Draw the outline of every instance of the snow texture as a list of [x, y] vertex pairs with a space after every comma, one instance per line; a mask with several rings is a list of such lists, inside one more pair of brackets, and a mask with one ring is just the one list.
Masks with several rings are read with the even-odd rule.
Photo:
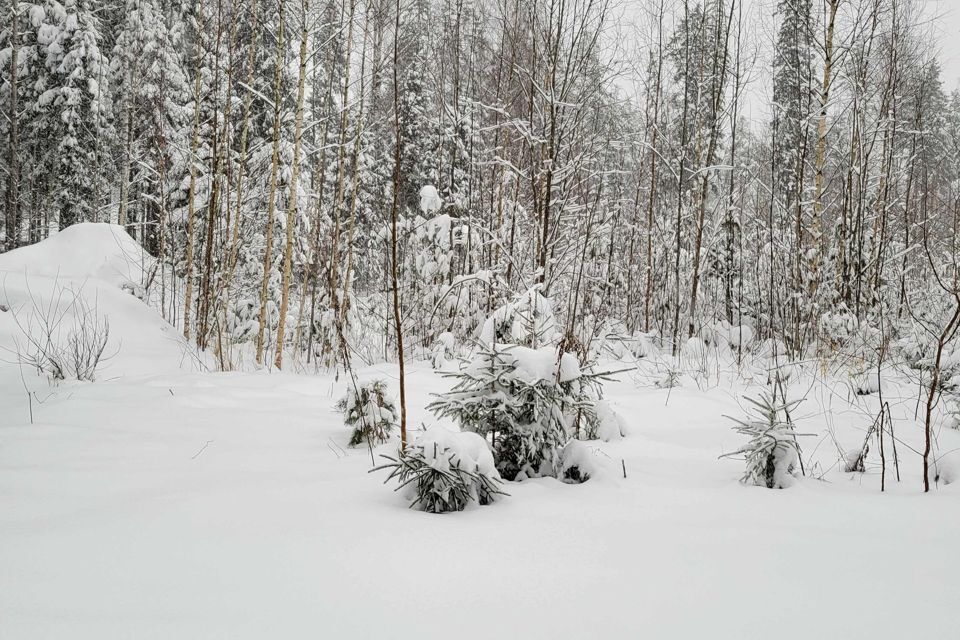
[[416, 439], [416, 445], [423, 449], [425, 457], [432, 467], [445, 471], [454, 465], [473, 473], [479, 473], [495, 479], [500, 477], [495, 467], [493, 456], [485, 439], [475, 433], [455, 431], [439, 426], [435, 426], [423, 431]]
[[[604, 387], [631, 430], [628, 438], [574, 445], [566, 459], [591, 470], [591, 480], [577, 486], [544, 477], [506, 485], [509, 497], [481, 509], [434, 516], [411, 510], [373, 474], [367, 450], [346, 448], [349, 434], [331, 403], [347, 389], [344, 378], [273, 373], [207, 373], [173, 330], [145, 304], [121, 288], [148, 263], [118, 227], [82, 225], [35, 246], [0, 255], [0, 303], [15, 311], [34, 298], [49, 303], [55, 280], [97, 296], [118, 350], [96, 382], [54, 384], [9, 362], [0, 362], [0, 631], [3, 640], [153, 638], [450, 638], [678, 638], [805, 640], [826, 637], [885, 639], [956, 637], [960, 585], [956, 533], [960, 528], [960, 490], [947, 467], [931, 495], [920, 495], [920, 459], [907, 448], [922, 449], [922, 430], [914, 417], [915, 383], [907, 376], [892, 376], [884, 390], [902, 444], [899, 485], [888, 470], [886, 493], [880, 494], [876, 457], [863, 474], [844, 474], [828, 433], [844, 451], [858, 447], [879, 406], [876, 396], [843, 397], [843, 379], [798, 367], [787, 392], [807, 394], [797, 428], [818, 434], [804, 450], [827, 481], [801, 477], [788, 491], [774, 491], [741, 485], [742, 461], [717, 458], [744, 442], [721, 415], [742, 415], [739, 399], [766, 381], [768, 361], [747, 359], [741, 370], [726, 365], [719, 383], [659, 389], [652, 384], [659, 363], [643, 357], [638, 372]], [[408, 365], [409, 424], [434, 423], [425, 404], [450, 385], [426, 363]], [[476, 437], [429, 430], [429, 436], [481, 467], [491, 463]], [[11, 347], [17, 330], [9, 311], [0, 311], [0, 346]], [[523, 363], [539, 376], [557, 363], [535, 352]], [[937, 441], [942, 452], [960, 447], [960, 433], [945, 428]], [[379, 364], [358, 374], [395, 380], [396, 366]], [[384, 444], [376, 452], [393, 453], [396, 444]]]

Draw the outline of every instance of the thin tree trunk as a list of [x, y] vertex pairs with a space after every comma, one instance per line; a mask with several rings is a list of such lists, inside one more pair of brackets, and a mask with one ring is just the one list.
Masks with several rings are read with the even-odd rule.
[[649, 332], [650, 328], [651, 303], [653, 290], [653, 234], [655, 215], [654, 206], [656, 201], [657, 183], [657, 165], [656, 149], [658, 141], [659, 127], [659, 113], [662, 88], [664, 0], [661, 0], [658, 15], [658, 38], [656, 84], [654, 94], [654, 105], [652, 121], [652, 134], [651, 147], [649, 151], [649, 164], [650, 178], [647, 208], [646, 251], [646, 274], [644, 312], [644, 331]]
[[299, 170], [302, 139], [305, 85], [307, 58], [308, 24], [309, 0], [301, 0], [302, 25], [299, 54], [299, 68], [295, 123], [293, 164], [290, 182], [290, 195], [288, 199], [286, 218], [286, 239], [282, 285], [282, 292], [278, 323], [275, 362], [277, 369], [282, 368], [284, 334], [291, 287], [293, 242], [297, 211]]
[[823, 229], [823, 203], [825, 179], [824, 174], [826, 159], [827, 135], [827, 118], [832, 80], [836, 15], [841, 0], [828, 0], [828, 14], [824, 47], [824, 60], [823, 77], [820, 95], [820, 109], [817, 133], [817, 145], [815, 159], [815, 178], [814, 211], [811, 232], [811, 239], [814, 244], [813, 251], [814, 258], [810, 274], [811, 282], [809, 294], [813, 294], [819, 284], [819, 269], [825, 254], [825, 243]]
[[281, 119], [281, 104], [282, 72], [285, 62], [284, 41], [285, 23], [284, 10], [285, 0], [279, 0], [279, 14], [278, 41], [276, 51], [273, 102], [274, 110], [270, 184], [269, 186], [263, 267], [260, 295], [260, 303], [256, 357], [256, 364], [262, 364], [265, 346], [266, 315], [269, 298], [269, 283], [272, 265], [272, 251], [274, 218], [279, 167], [279, 155]]
[[937, 347], [930, 385], [927, 396], [925, 410], [924, 427], [925, 441], [923, 455], [923, 468], [924, 492], [929, 492], [930, 488], [929, 470], [930, 466], [930, 456], [932, 449], [932, 412], [939, 389], [942, 357], [945, 345], [952, 337], [955, 332], [960, 321], [960, 296], [954, 294], [955, 308], [953, 315], [938, 337]]
[[341, 92], [341, 111], [340, 116], [337, 161], [337, 179], [333, 205], [334, 223], [332, 239], [328, 288], [332, 310], [335, 317], [339, 317], [339, 302], [338, 298], [339, 280], [339, 255], [341, 228], [342, 222], [341, 217], [344, 194], [345, 166], [345, 152], [348, 123], [348, 114], [347, 103], [349, 98], [350, 70], [355, 9], [355, 1], [351, 0], [347, 20], [348, 25], [344, 67], [344, 77]]
[[[684, 83], [682, 87], [683, 95], [679, 165], [677, 175], [677, 199], [675, 241], [675, 262], [674, 266], [675, 288], [674, 313], [672, 339], [672, 355], [677, 356], [679, 348], [680, 318], [680, 293], [681, 289], [680, 276], [681, 246], [681, 237], [683, 202], [684, 174], [686, 170], [687, 125], [689, 112], [689, 92]], [[684, 32], [684, 75], [685, 83], [689, 77], [689, 68], [690, 46], [689, 27]], [[684, 0], [684, 21], [689, 23], [689, 0]]]
[[257, 0], [252, 0], [249, 12], [251, 28], [251, 39], [248, 50], [246, 82], [241, 131], [240, 145], [238, 157], [236, 196], [227, 261], [226, 274], [223, 281], [222, 306], [221, 313], [226, 316], [231, 290], [239, 255], [239, 245], [245, 183], [253, 93], [252, 89], [254, 76], [255, 56], [258, 44], [259, 22]]
[[401, 2], [396, 0], [396, 5], [393, 65], [393, 97], [395, 140], [395, 148], [391, 213], [391, 279], [393, 304], [394, 326], [396, 333], [399, 371], [400, 421], [401, 451], [405, 451], [407, 442], [405, 379], [405, 369], [398, 274], [398, 200], [401, 183], [400, 166], [402, 140], [399, 116], [400, 112], [400, 103], [398, 77]]
[[10, 81], [9, 118], [10, 122], [9, 159], [9, 166], [6, 219], [6, 250], [12, 250], [18, 246], [20, 226], [20, 216], [19, 205], [20, 171], [18, 83], [19, 65], [18, 59], [19, 51], [19, 17], [18, 10], [19, 2], [13, 1], [11, 5], [11, 34]]
[[690, 312], [688, 328], [688, 337], [694, 336], [696, 331], [696, 317], [701, 268], [701, 257], [707, 198], [709, 194], [710, 172], [709, 166], [713, 164], [720, 132], [720, 115], [725, 83], [727, 62], [727, 51], [732, 20], [732, 11], [727, 22], [726, 30], [723, 34], [723, 47], [721, 51], [721, 33], [723, 18], [722, 3], [718, 2], [715, 43], [711, 76], [711, 123], [707, 153], [704, 161], [707, 166], [703, 170], [694, 244], [693, 261], [693, 269], [690, 300]]
[[189, 158], [190, 164], [190, 172], [188, 194], [187, 232], [185, 288], [183, 320], [184, 325], [183, 334], [186, 339], [190, 338], [191, 311], [193, 292], [194, 229], [196, 178], [196, 159], [200, 133], [201, 90], [202, 72], [202, 39], [203, 27], [202, 3], [196, 2], [197, 41], [196, 46], [196, 62], [194, 86], [194, 117]]
[[339, 325], [341, 329], [346, 327], [348, 310], [350, 302], [349, 297], [353, 269], [354, 247], [354, 238], [356, 223], [356, 215], [360, 189], [360, 154], [364, 128], [365, 73], [366, 57], [367, 31], [365, 26], [361, 54], [360, 85], [358, 101], [359, 110], [357, 129], [354, 135], [354, 146], [351, 161], [352, 165], [350, 218], [347, 241], [347, 263], [339, 306], [340, 312]]
[[133, 160], [132, 145], [133, 116], [132, 111], [132, 97], [126, 96], [126, 113], [123, 119], [124, 151], [124, 156], [120, 179], [120, 201], [118, 209], [118, 217], [117, 221], [119, 226], [126, 228], [128, 220], [128, 208], [130, 184], [131, 166]]
[[[208, 343], [213, 271], [213, 256], [214, 234], [219, 206], [219, 176], [222, 164], [221, 148], [226, 146], [221, 137], [219, 126], [220, 113], [216, 90], [213, 93], [213, 109], [210, 192], [208, 199], [204, 253], [196, 340], [198, 348], [205, 349]], [[213, 86], [218, 89], [220, 82], [220, 53], [222, 34], [222, 0], [217, 1], [217, 23], [213, 63], [215, 68]], [[226, 123], [229, 113], [224, 119]], [[228, 86], [228, 100], [230, 87]]]

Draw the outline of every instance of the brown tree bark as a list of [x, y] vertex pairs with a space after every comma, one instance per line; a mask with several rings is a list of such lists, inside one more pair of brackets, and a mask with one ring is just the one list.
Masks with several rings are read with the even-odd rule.
[[393, 306], [394, 328], [396, 333], [399, 370], [400, 422], [401, 451], [405, 451], [407, 443], [404, 348], [399, 291], [398, 266], [398, 223], [399, 193], [401, 185], [400, 164], [403, 143], [400, 125], [400, 104], [398, 76], [401, 2], [396, 0], [396, 5], [393, 62], [393, 106], [394, 114], [395, 146], [391, 211], [391, 258], [390, 262]]

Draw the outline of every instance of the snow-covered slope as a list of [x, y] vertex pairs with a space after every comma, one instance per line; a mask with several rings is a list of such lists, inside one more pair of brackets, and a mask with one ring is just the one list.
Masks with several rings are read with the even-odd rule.
[[33, 277], [58, 278], [73, 281], [93, 279], [109, 283], [119, 287], [128, 282], [140, 283], [142, 276], [150, 267], [152, 260], [132, 238], [118, 225], [98, 223], [84, 223], [71, 226], [39, 243], [23, 247], [11, 252], [0, 254], [0, 272], [12, 272], [27, 273]]
[[[808, 398], [795, 413], [801, 431], [816, 434], [804, 444], [809, 476], [783, 492], [740, 485], [741, 462], [717, 458], [742, 444], [723, 415], [742, 415], [742, 397], [759, 389], [763, 368], [722, 364], [699, 383], [684, 375], [681, 388], [656, 389], [652, 363], [606, 387], [608, 399], [630, 426], [627, 439], [587, 445], [606, 472], [577, 487], [544, 478], [507, 485], [508, 496], [490, 506], [439, 516], [414, 512], [373, 473], [368, 450], [347, 448], [349, 433], [331, 407], [344, 389], [343, 379], [285, 374], [200, 373], [181, 366], [183, 343], [149, 307], [120, 288], [141, 259], [118, 228], [88, 225], [0, 257], [6, 289], [2, 303], [23, 306], [32, 296], [47, 302], [58, 280], [96, 294], [120, 346], [110, 372], [95, 382], [55, 384], [0, 362], [0, 638], [4, 640], [81, 639], [443, 638], [652, 638], [665, 639], [953, 638], [958, 633], [960, 484], [920, 494], [915, 388], [892, 373], [884, 389], [900, 438], [901, 484], [888, 468], [888, 492], [879, 493], [879, 469], [872, 463], [867, 474], [844, 474], [836, 467], [837, 449], [857, 446], [880, 405], [877, 396], [855, 397], [840, 381], [797, 371], [787, 392]], [[409, 424], [435, 423], [423, 407], [451, 383], [416, 362], [408, 370]], [[17, 327], [0, 312], [0, 344], [9, 348]], [[960, 447], [956, 432], [939, 432], [939, 451]], [[358, 373], [395, 380], [395, 367], [382, 365]], [[26, 387], [34, 394], [31, 425]]]
[[[69, 332], [84, 307], [109, 324], [109, 340], [97, 378], [103, 380], [132, 375], [150, 375], [191, 366], [188, 348], [175, 330], [135, 295], [153, 261], [122, 228], [115, 225], [87, 223], [72, 226], [42, 242], [0, 255], [0, 304], [8, 310], [0, 313], [0, 360], [17, 361], [16, 351], [26, 349], [25, 330], [39, 331], [43, 318], [64, 317], [57, 325], [61, 332]], [[8, 372], [0, 374], [0, 381], [10, 382]]]

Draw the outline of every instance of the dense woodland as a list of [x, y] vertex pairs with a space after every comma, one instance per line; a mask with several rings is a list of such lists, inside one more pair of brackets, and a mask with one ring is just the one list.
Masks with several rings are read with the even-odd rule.
[[0, 34], [0, 147], [6, 250], [29, 244], [80, 221], [122, 224], [154, 257], [143, 284], [169, 320], [227, 370], [252, 363], [309, 368], [334, 366], [352, 355], [365, 361], [452, 357], [478, 337], [485, 319], [506, 307], [553, 315], [567, 349], [589, 360], [604, 337], [648, 334], [669, 350], [721, 323], [745, 327], [797, 359], [828, 351], [854, 332], [873, 331], [881, 358], [889, 340], [914, 331], [941, 345], [952, 337], [960, 307], [955, 255], [960, 195], [960, 93], [945, 91], [928, 18], [915, 0], [782, 0], [762, 6], [735, 0], [65, 0], [5, 3]]

